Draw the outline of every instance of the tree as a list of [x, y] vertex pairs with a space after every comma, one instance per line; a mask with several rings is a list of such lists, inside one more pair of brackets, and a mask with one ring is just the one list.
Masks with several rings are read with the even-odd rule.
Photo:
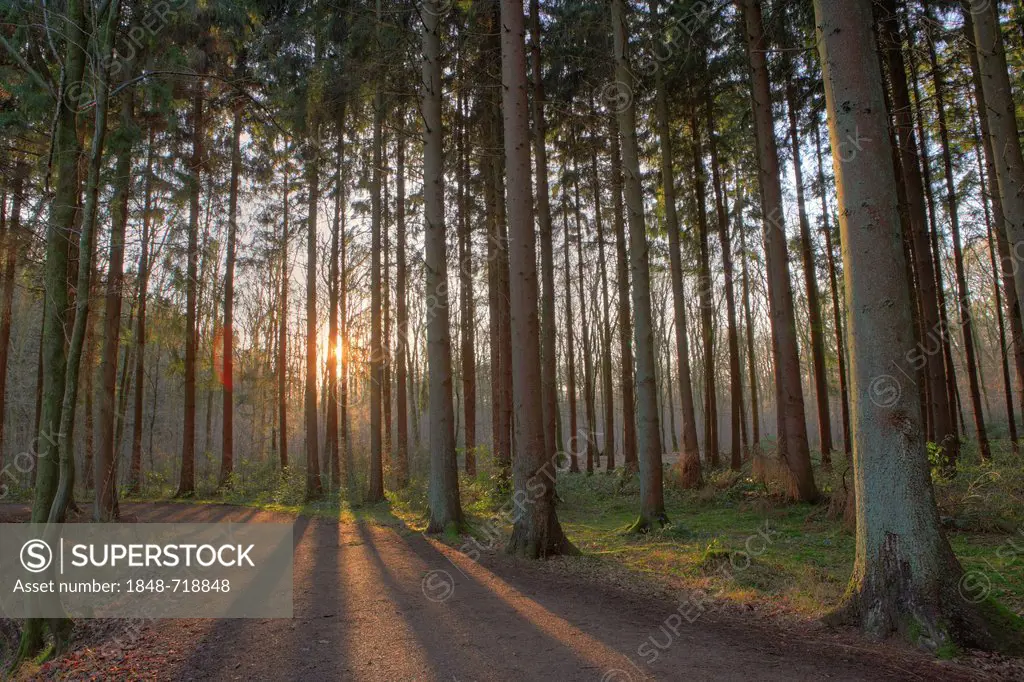
[[[625, 201], [628, 217], [630, 245], [630, 265], [633, 311], [635, 316], [634, 343], [636, 350], [636, 369], [638, 453], [641, 487], [640, 516], [631, 528], [636, 532], [645, 532], [653, 527], [665, 525], [668, 521], [664, 508], [659, 414], [655, 373], [655, 345], [653, 319], [651, 309], [649, 251], [646, 232], [636, 132], [635, 102], [630, 95], [624, 106], [616, 106], [625, 181]], [[624, 0], [611, 0], [611, 23], [614, 40], [615, 76], [619, 87], [627, 87], [631, 77], [627, 54], [628, 32]]]
[[811, 467], [807, 440], [792, 292], [787, 249], [779, 164], [774, 131], [769, 77], [766, 60], [767, 46], [763, 33], [761, 0], [743, 0], [742, 10], [746, 29], [746, 41], [751, 71], [751, 90], [761, 194], [773, 354], [775, 358], [776, 407], [778, 414], [778, 451], [789, 477], [788, 486], [790, 496], [805, 501], [815, 501], [819, 496]]
[[[6, 392], [8, 373], [8, 362], [16, 270], [19, 252], [24, 246], [26, 239], [21, 223], [22, 206], [24, 198], [25, 183], [29, 168], [20, 158], [16, 158], [13, 163], [11, 183], [11, 208], [9, 216], [4, 214], [4, 229], [2, 235], [2, 251], [0, 255], [3, 259], [2, 298], [0, 302], [0, 470], [3, 469], [3, 449], [5, 425]], [[6, 212], [7, 198], [5, 192], [1, 203], [2, 211]]]
[[[236, 254], [239, 181], [241, 173], [241, 160], [240, 141], [243, 124], [242, 118], [244, 99], [236, 96], [233, 109], [229, 190], [228, 225], [224, 293], [222, 381], [223, 389], [223, 434], [221, 468], [219, 479], [220, 487], [230, 486], [234, 463], [234, 406], [233, 389], [234, 375], [233, 371], [234, 359], [234, 289]], [[235, 69], [236, 78], [244, 78], [246, 57], [244, 47], [237, 57]]]
[[[320, 476], [317, 402], [317, 260], [317, 230], [318, 224], [321, 140], [320, 108], [322, 99], [323, 74], [319, 67], [310, 75], [305, 152], [307, 156], [304, 166], [306, 176], [308, 197], [306, 279], [306, 352], [305, 373], [306, 479], [306, 498], [313, 501], [322, 495], [322, 481]], [[315, 38], [315, 51], [318, 58], [320, 48], [319, 39]]]
[[973, 20], [974, 45], [978, 60], [987, 112], [990, 135], [993, 149], [1002, 151], [994, 155], [995, 168], [1004, 215], [1005, 228], [1014, 266], [1014, 278], [1018, 300], [1024, 300], [1024, 269], [1021, 265], [1021, 251], [1024, 247], [1024, 158], [1022, 154], [1015, 112], [1015, 105], [1011, 88], [997, 5], [983, 0], [965, 0]]
[[511, 358], [517, 454], [513, 461], [513, 479], [516, 513], [512, 535], [507, 546], [507, 553], [533, 559], [576, 551], [563, 532], [555, 511], [555, 455], [545, 451], [544, 417], [542, 403], [536, 399], [542, 378], [537, 303], [539, 291], [537, 274], [529, 138], [528, 83], [526, 73], [524, 17], [520, 0], [501, 0], [502, 101], [504, 116], [504, 139], [508, 192], [507, 212], [509, 237], [508, 244], [510, 283], [511, 334], [518, 342], [513, 345]]
[[[947, 211], [953, 240], [955, 274], [963, 343], [977, 439], [982, 459], [991, 460], [991, 455], [985, 425], [980, 392], [978, 360], [976, 356], [970, 299], [965, 272], [957, 199], [945, 109], [945, 81], [940, 69], [933, 34], [926, 39], [932, 70], [934, 91], [946, 186]], [[931, 5], [926, 4], [926, 12], [930, 13]]]
[[[384, 117], [383, 84], [379, 77], [376, 83], [373, 104], [373, 161], [371, 185], [371, 284], [370, 377], [370, 463], [368, 501], [372, 503], [384, 500], [382, 422], [383, 349], [381, 315], [382, 310], [381, 245], [383, 224], [382, 211], [383, 134]], [[377, 0], [375, 34], [379, 50], [381, 23], [381, 0]], [[423, 28], [426, 33], [426, 21]]]
[[[675, 321], [675, 337], [682, 422], [682, 450], [680, 460], [680, 482], [685, 487], [698, 487], [702, 482], [700, 455], [697, 435], [689, 353], [689, 342], [687, 326], [680, 240], [680, 230], [676, 205], [673, 145], [668, 112], [668, 98], [663, 70], [659, 67], [655, 72], [656, 84], [655, 109], [661, 153], [661, 184], [664, 197], [665, 227], [668, 234], [671, 288]], [[656, 1], [651, 8], [651, 13], [657, 15], [658, 6]]]
[[[909, 374], [914, 340], [911, 298], [903, 247], [882, 86], [877, 72], [870, 1], [815, 0], [819, 51], [822, 62], [836, 182], [841, 236], [847, 260], [844, 271], [849, 322], [847, 338], [851, 353], [853, 448], [857, 527], [856, 559], [844, 613], [878, 637], [896, 632], [934, 650], [950, 643], [978, 642], [992, 636], [973, 608], [957, 593], [961, 569], [942, 532], [929, 475], [918, 392], [902, 391], [896, 401], [878, 399], [878, 377], [888, 376], [895, 366]], [[849, 153], [852, 140], [857, 139], [857, 153]]]
[[533, 143], [537, 182], [537, 219], [540, 248], [543, 294], [541, 298], [541, 349], [542, 371], [541, 384], [544, 424], [545, 450], [550, 455], [556, 451], [555, 430], [557, 407], [556, 378], [557, 374], [554, 279], [554, 263], [551, 214], [549, 196], [544, 103], [543, 72], [541, 54], [541, 42], [542, 36], [539, 0], [530, 0], [531, 34], [531, 55], [533, 94], [531, 104], [533, 123]]
[[440, 50], [440, 7], [437, 0], [427, 0], [422, 13], [423, 27], [423, 59], [421, 105], [424, 127], [423, 139], [424, 144], [425, 293], [427, 300], [427, 324], [430, 395], [429, 409], [431, 462], [430, 473], [430, 517], [428, 532], [437, 533], [462, 526], [463, 518], [459, 495], [458, 467], [455, 449], [454, 418], [452, 399], [452, 372], [444, 211], [443, 137], [441, 109], [442, 88]]
[[797, 199], [801, 254], [806, 291], [817, 414], [821, 460], [824, 465], [830, 463], [832, 447], [828, 389], [824, 355], [824, 336], [819, 297], [813, 241], [806, 206], [800, 147], [800, 130], [799, 126], [800, 102], [797, 89], [795, 68], [786, 52], [787, 69], [786, 98], [790, 141]]
[[[915, 280], [919, 298], [923, 336], [929, 340], [938, 337], [940, 345], [947, 333], [941, 317], [932, 250], [927, 231], [924, 198], [924, 183], [921, 177], [917, 141], [914, 131], [905, 65], [902, 54], [900, 33], [893, 0], [884, 0], [883, 7], [884, 13], [879, 23], [879, 41], [884, 52], [888, 69], [903, 185], [907, 195], [907, 217], [910, 229], [913, 251]], [[951, 463], [955, 461], [959, 443], [956, 435], [955, 404], [950, 402], [947, 386], [947, 371], [943, 352], [936, 352], [930, 347], [920, 353], [920, 361], [926, 373], [929, 404], [930, 428], [936, 443], [943, 447]]]
[[[177, 497], [186, 497], [195, 493], [195, 422], [196, 386], [197, 305], [198, 255], [198, 239], [200, 212], [201, 175], [204, 161], [204, 89], [202, 79], [198, 77], [192, 87], [192, 151], [188, 166], [189, 171], [188, 182], [189, 208], [186, 297], [186, 335], [184, 368], [185, 374], [182, 462]], [[286, 452], [285, 420], [282, 411], [282, 426], [281, 431], [282, 453]], [[282, 316], [282, 323], [286, 331], [285, 316]], [[287, 277], [282, 280], [286, 287]]]

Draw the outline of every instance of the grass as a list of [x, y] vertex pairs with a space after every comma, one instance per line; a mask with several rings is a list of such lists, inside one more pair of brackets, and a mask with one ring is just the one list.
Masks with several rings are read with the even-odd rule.
[[[569, 538], [587, 556], [618, 564], [655, 582], [704, 591], [724, 600], [808, 618], [821, 617], [841, 601], [852, 571], [856, 543], [852, 531], [828, 515], [828, 505], [790, 504], [775, 489], [752, 480], [749, 462], [741, 472], [705, 472], [706, 487], [695, 491], [674, 488], [669, 477], [665, 497], [669, 525], [642, 535], [628, 533], [639, 508], [639, 481], [620, 470], [612, 474], [561, 474], [558, 480], [558, 515]], [[1008, 440], [992, 440], [993, 463], [980, 463], [972, 443], [965, 446], [954, 476], [938, 465], [932, 472], [936, 497], [946, 534], [965, 571], [967, 596], [981, 600], [994, 599], [1011, 613], [1024, 613], [1024, 459], [1011, 451]], [[327, 491], [322, 500], [304, 501], [304, 471], [277, 472], [272, 468], [241, 470], [229, 490], [217, 492], [214, 482], [200, 482], [194, 504], [230, 503], [275, 512], [387, 525], [403, 533], [422, 532], [426, 527], [427, 491], [423, 479], [415, 479], [407, 489], [389, 493], [387, 503], [368, 504], [341, 491]], [[461, 477], [462, 502], [470, 535], [489, 540], [508, 537], [508, 491], [485, 464], [490, 458], [480, 457], [481, 471], [476, 477]], [[816, 462], [816, 478], [826, 496], [844, 463], [839, 460], [830, 475]], [[144, 500], [170, 497], [167, 481], [155, 480], [144, 491]], [[441, 536], [448, 543], [459, 544], [456, 531]], [[365, 490], [365, 481], [356, 481], [353, 490]]]

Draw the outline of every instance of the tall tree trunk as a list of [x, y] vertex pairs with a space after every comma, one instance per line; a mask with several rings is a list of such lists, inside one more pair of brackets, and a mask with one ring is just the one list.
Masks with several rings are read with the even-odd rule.
[[602, 342], [603, 350], [601, 371], [602, 391], [604, 398], [604, 453], [606, 460], [606, 471], [613, 471], [616, 465], [615, 456], [615, 412], [612, 367], [612, 336], [610, 319], [612, 314], [609, 300], [605, 236], [602, 215], [601, 192], [598, 172], [596, 140], [592, 140], [590, 176], [591, 191], [593, 196], [597, 243], [598, 247], [599, 285], [601, 296], [601, 305], [604, 312], [602, 318]]
[[563, 244], [563, 271], [565, 287], [565, 306], [564, 315], [566, 334], [567, 394], [569, 427], [567, 443], [560, 445], [570, 454], [570, 472], [576, 473], [580, 471], [578, 459], [579, 452], [578, 447], [579, 431], [577, 411], [576, 367], [575, 362], [576, 348], [575, 331], [576, 327], [573, 310], [573, 301], [570, 253], [570, 239], [568, 197], [568, 181], [563, 168], [562, 191]]
[[691, 113], [692, 159], [694, 176], [694, 207], [698, 230], [699, 256], [699, 277], [698, 288], [701, 316], [704, 392], [703, 406], [705, 447], [709, 465], [713, 469], [719, 467], [719, 451], [715, 357], [713, 286], [711, 277], [706, 204], [706, 183], [700, 127], [696, 107]]
[[280, 320], [277, 365], [279, 426], [280, 432], [280, 465], [282, 473], [289, 467], [287, 406], [288, 398], [288, 357], [287, 353], [288, 329], [288, 298], [290, 278], [290, 271], [288, 263], [289, 237], [289, 203], [290, 181], [288, 165], [290, 149], [286, 142], [285, 147], [285, 159], [283, 173], [283, 210], [281, 252], [281, 265]]
[[[640, 472], [640, 516], [631, 530], [643, 532], [655, 526], [664, 526], [668, 521], [664, 505], [662, 475], [662, 461], [655, 367], [654, 331], [651, 306], [649, 252], [645, 224], [642, 182], [636, 133], [636, 114], [634, 101], [629, 97], [625, 106], [616, 106], [624, 171], [625, 195], [630, 237], [630, 265], [633, 311], [635, 316], [634, 339], [636, 350], [636, 379], [638, 436], [637, 441]], [[611, 0], [611, 23], [614, 41], [615, 76], [620, 87], [625, 87], [631, 78], [628, 60], [628, 33], [625, 0]]]
[[[406, 226], [405, 217], [406, 202], [405, 185], [405, 137], [398, 133], [396, 140], [396, 273], [397, 316], [396, 374], [397, 445], [395, 459], [395, 470], [396, 486], [400, 489], [406, 488], [409, 483], [408, 401], [408, 387], [407, 353], [410, 346], [407, 298]], [[401, 120], [405, 121], [404, 111]]]
[[[109, 97], [109, 62], [113, 47], [113, 34], [120, 15], [120, 3], [116, 1], [107, 6], [105, 15], [93, 17], [97, 33], [98, 57], [101, 61], [94, 81], [96, 94], [93, 135], [88, 160], [87, 176], [79, 237], [75, 313], [69, 336], [64, 395], [57, 449], [59, 466], [59, 481], [55, 499], [49, 511], [48, 523], [62, 523], [72, 499], [75, 481], [75, 467], [73, 453], [73, 434], [82, 351], [91, 303], [92, 276], [95, 271], [96, 229], [107, 124]], [[97, 473], [106, 456], [101, 447], [94, 469]], [[105, 494], [97, 476], [98, 500]], [[103, 402], [114, 399], [113, 390], [111, 395], [101, 397]], [[117, 240], [113, 227], [111, 241], [113, 245]], [[116, 363], [114, 367], [116, 381]]]
[[[183, 438], [182, 461], [177, 497], [192, 496], [195, 491], [195, 431], [197, 316], [198, 243], [201, 179], [204, 155], [204, 87], [202, 79], [197, 79], [193, 86], [192, 119], [192, 154], [188, 164], [189, 219], [187, 260], [186, 307], [186, 323]], [[284, 438], [282, 428], [282, 444]]]
[[[1019, 453], [1019, 447], [1013, 396], [1013, 385], [1010, 375], [1006, 339], [1006, 328], [1001, 289], [998, 277], [999, 268], [997, 264], [995, 240], [993, 233], [992, 222], [987, 203], [983, 202], [987, 235], [989, 246], [990, 263], [994, 277], [993, 286], [997, 316], [998, 341], [1000, 346], [1001, 368], [1004, 386], [1004, 394], [1007, 417], [1008, 430], [1012, 448], [1015, 454]], [[978, 164], [980, 171], [982, 167], [979, 157]]]
[[[931, 648], [983, 639], [989, 634], [957, 589], [962, 571], [941, 530], [928, 468], [918, 391], [879, 390], [879, 377], [891, 376], [894, 362], [899, 370], [912, 374], [913, 316], [900, 229], [896, 186], [880, 79], [872, 78], [876, 58], [871, 3], [865, 1], [815, 0], [815, 6], [839, 204], [840, 227], [844, 248], [847, 309], [850, 313], [848, 335], [855, 391], [852, 420], [857, 527], [856, 557], [845, 613], [878, 637], [895, 631]], [[849, 154], [849, 138], [856, 130], [860, 147], [856, 154]], [[894, 452], [899, 456], [900, 466], [892, 467]], [[900, 505], [886, 502], [898, 498]]]
[[[982, 460], [991, 460], [991, 455], [985, 425], [980, 392], [979, 376], [980, 368], [974, 345], [973, 324], [963, 258], [955, 183], [945, 111], [945, 82], [939, 67], [934, 33], [926, 38], [933, 77], [934, 92], [947, 192], [947, 210], [950, 222], [954, 251], [954, 262], [962, 336], [966, 360], [976, 434]], [[926, 12], [929, 19], [933, 19], [930, 5], [926, 5]]]
[[[77, 130], [77, 113], [72, 91], [82, 80], [86, 63], [85, 4], [80, 0], [68, 0], [65, 10], [66, 19], [64, 29], [66, 52], [56, 102], [55, 122], [51, 155], [56, 181], [47, 223], [44, 274], [44, 286], [47, 293], [44, 303], [37, 385], [37, 456], [35, 460], [35, 491], [31, 522], [43, 523], [48, 520], [58, 484], [58, 438], [61, 427], [67, 361], [65, 328], [69, 296], [67, 276], [70, 252], [70, 236], [75, 223], [80, 182], [77, 166], [81, 148]], [[29, 619], [24, 624], [16, 660], [21, 661], [36, 655], [44, 646], [42, 619]], [[56, 634], [64, 636], [71, 628], [60, 628]], [[58, 637], [58, 651], [66, 644]]]
[[555, 441], [555, 431], [557, 407], [557, 373], [554, 280], [554, 262], [546, 145], [546, 127], [544, 109], [544, 95], [541, 53], [540, 45], [542, 36], [539, 0], [530, 0], [532, 76], [533, 96], [532, 100], [533, 144], [537, 183], [537, 219], [540, 249], [542, 294], [541, 299], [541, 397], [544, 414], [544, 440], [546, 453], [551, 456], [557, 449]]
[[444, 202], [443, 140], [442, 115], [442, 71], [440, 59], [440, 29], [438, 0], [426, 0], [423, 15], [423, 58], [421, 108], [424, 124], [424, 150], [425, 294], [427, 301], [427, 324], [430, 395], [429, 407], [431, 464], [430, 471], [430, 518], [428, 532], [438, 533], [453, 527], [462, 527], [463, 517], [460, 501], [452, 397], [452, 372]]
[[730, 468], [737, 471], [741, 469], [742, 461], [741, 443], [742, 397], [742, 382], [739, 353], [739, 343], [737, 331], [731, 239], [729, 233], [729, 207], [723, 180], [721, 176], [716, 133], [714, 127], [713, 101], [710, 91], [706, 91], [706, 109], [713, 183], [718, 221], [718, 232], [722, 253], [727, 319], [731, 403], [730, 408], [731, 423]]
[[[308, 195], [306, 281], [306, 325], [305, 396], [304, 402], [306, 441], [306, 498], [310, 500], [319, 498], [322, 494], [322, 483], [320, 475], [317, 406], [317, 260], [317, 215], [319, 207], [319, 164], [318, 151], [314, 151], [313, 159], [308, 159], [305, 164]], [[319, 126], [314, 122], [311, 143], [319, 149]]]
[[[660, 167], [665, 210], [665, 227], [668, 234], [670, 265], [670, 275], [675, 323], [675, 343], [677, 356], [679, 389], [682, 418], [682, 449], [679, 462], [680, 483], [686, 488], [698, 487], [702, 482], [701, 462], [696, 425], [689, 352], [689, 342], [683, 281], [679, 223], [676, 205], [674, 159], [666, 90], [662, 68], [656, 70], [656, 93], [655, 108], [661, 152]], [[657, 5], [652, 3], [652, 13], [657, 13]]]
[[339, 338], [338, 320], [339, 266], [340, 235], [343, 230], [344, 195], [345, 189], [342, 182], [342, 170], [345, 152], [344, 143], [345, 123], [343, 103], [337, 118], [337, 139], [336, 143], [334, 215], [332, 226], [329, 267], [329, 309], [327, 361], [326, 365], [327, 375], [326, 435], [325, 454], [329, 462], [331, 488], [336, 491], [340, 486], [341, 471], [339, 455], [338, 428], [338, 356], [343, 352], [344, 344]]
[[[67, 47], [57, 108], [52, 155], [56, 179], [47, 228], [44, 279], [46, 292], [41, 341], [39, 424], [37, 431], [36, 475], [32, 523], [46, 523], [57, 489], [59, 472], [57, 445], [61, 428], [68, 361], [65, 330], [70, 296], [67, 278], [70, 256], [71, 233], [76, 220], [80, 182], [78, 164], [81, 148], [76, 125], [77, 114], [72, 88], [82, 81], [85, 65], [85, 47], [87, 42], [84, 4], [79, 0], [69, 0], [66, 10], [65, 43]], [[33, 655], [42, 647], [42, 622], [32, 618], [25, 626], [18, 658]]]
[[[241, 172], [241, 161], [240, 140], [242, 128], [243, 100], [237, 97], [234, 107], [232, 127], [228, 219], [228, 230], [226, 250], [226, 266], [224, 290], [224, 318], [222, 330], [223, 342], [222, 375], [221, 381], [223, 389], [223, 426], [221, 468], [219, 478], [219, 488], [230, 485], [234, 465], [233, 342], [234, 279], [235, 274], [239, 176]], [[235, 78], [244, 79], [246, 55], [243, 48], [235, 68]]]
[[[384, 501], [382, 422], [382, 404], [383, 358], [381, 315], [382, 298], [381, 293], [382, 186], [384, 105], [383, 100], [383, 82], [375, 84], [373, 130], [373, 166], [371, 182], [371, 307], [370, 356], [370, 461], [368, 501], [373, 503]], [[380, 4], [378, 0], [376, 22], [380, 23]]]
[[[511, 356], [512, 352], [508, 242], [504, 178], [505, 160], [503, 152], [500, 88], [492, 88], [485, 104], [484, 123], [489, 152], [483, 159], [482, 174], [485, 179], [484, 193], [488, 211], [490, 230], [488, 254], [488, 289], [491, 331], [492, 415], [492, 435], [494, 455], [502, 485], [510, 479], [514, 444], [512, 440], [513, 409]], [[501, 8], [499, 3], [492, 3], [486, 17], [486, 48], [489, 71], [501, 72]]]
[[820, 124], [816, 121], [814, 127], [818, 183], [822, 214], [822, 233], [824, 237], [829, 276], [829, 282], [832, 301], [837, 361], [841, 400], [841, 414], [843, 426], [843, 440], [844, 454], [849, 458], [851, 451], [850, 414], [845, 357], [846, 351], [843, 333], [842, 309], [839, 299], [835, 256], [832, 241], [832, 230], [830, 226], [829, 211], [820, 138]]
[[[936, 204], [932, 187], [932, 179], [923, 108], [917, 73], [917, 60], [913, 58], [915, 50], [913, 26], [907, 24], [908, 50], [911, 56], [909, 68], [916, 118], [917, 133], [920, 141], [921, 157], [921, 175], [927, 211], [931, 249], [932, 265], [936, 280], [936, 291], [938, 298], [940, 326], [937, 335], [940, 340], [945, 366], [945, 373], [947, 400], [952, 409], [959, 411], [960, 430], [965, 431], [962, 409], [959, 400], [959, 391], [956, 379], [956, 368], [953, 360], [944, 282]], [[922, 338], [929, 336], [929, 330], [922, 330]], [[959, 432], [954, 434], [959, 449]], [[956, 429], [956, 420], [953, 418], [953, 428]], [[908, 242], [909, 251], [913, 253], [913, 249]], [[943, 236], [940, 241], [943, 246], [945, 241]], [[926, 389], [922, 395], [929, 395]]]
[[994, 156], [995, 170], [1004, 216], [1006, 234], [1013, 265], [1013, 272], [1018, 301], [1024, 299], [1024, 253], [1024, 167], [1015, 112], [1015, 104], [1011, 87], [999, 19], [997, 3], [985, 3], [978, 0], [968, 0], [968, 13], [973, 15], [974, 44], [979, 64], [982, 87], [987, 108], [988, 123], [992, 149], [1002, 151]]
[[[342, 150], [340, 185], [342, 189], [339, 233], [339, 294], [338, 298], [341, 353], [339, 385], [339, 446], [341, 450], [340, 476], [344, 479], [347, 491], [350, 497], [355, 493], [355, 480], [354, 461], [351, 444], [348, 413], [349, 376], [348, 371], [351, 346], [348, 334], [348, 315], [347, 300], [348, 278], [346, 216], [347, 206], [347, 196], [344, 192], [348, 185], [348, 175], [344, 160], [344, 147]], [[338, 144], [344, 144], [342, 139]]]
[[129, 90], [122, 105], [121, 124], [113, 181], [114, 193], [111, 202], [111, 227], [107, 276], [105, 285], [104, 330], [101, 367], [99, 448], [94, 463], [93, 475], [95, 490], [93, 517], [96, 522], [107, 522], [117, 518], [117, 453], [119, 449], [115, 429], [116, 410], [114, 402], [117, 391], [117, 367], [120, 342], [124, 253], [131, 179], [134, 135], [134, 93]]
[[613, 208], [613, 220], [616, 244], [617, 305], [619, 322], [620, 368], [623, 422], [623, 460], [626, 471], [635, 472], [638, 468], [635, 405], [633, 338], [630, 304], [630, 280], [624, 211], [622, 160], [618, 118], [614, 114], [610, 117], [611, 161]]
[[[997, 172], [989, 121], [989, 115], [977, 51], [969, 47], [968, 54], [971, 66], [975, 101], [979, 117], [982, 147], [985, 159], [984, 171], [987, 179], [987, 191], [992, 207], [993, 232], [1000, 259], [1000, 272], [1003, 282], [1003, 291], [1006, 307], [1006, 317], [1009, 322], [1021, 409], [1024, 410], [1024, 330], [1022, 326], [1021, 311], [1014, 280], [1014, 274], [1017, 266], [1010, 250], [1005, 223], [1005, 215], [997, 177]], [[973, 12], [964, 11], [964, 31], [969, 43], [974, 39]]]
[[[926, 223], [924, 191], [905, 68], [901, 47], [902, 43], [894, 0], [883, 0], [882, 15], [879, 30], [879, 38], [888, 66], [901, 165], [908, 204], [908, 219], [912, 236], [913, 255], [915, 262], [914, 271], [920, 303], [922, 325], [927, 338], [922, 338], [922, 346], [914, 351], [914, 366], [925, 369], [928, 383], [929, 413], [932, 417], [936, 442], [944, 448], [951, 462], [955, 461], [958, 450], [958, 438], [956, 434], [955, 405], [950, 402], [947, 387], [947, 370], [941, 345], [946, 330], [941, 321], [937, 280]], [[860, 138], [853, 141], [843, 141], [848, 145], [861, 143]], [[935, 339], [939, 342], [939, 349], [930, 347]]]
[[775, 366], [776, 399], [778, 415], [778, 455], [788, 471], [789, 494], [794, 498], [813, 502], [819, 495], [813, 476], [808, 448], [794, 312], [782, 200], [780, 173], [774, 130], [769, 75], [767, 67], [767, 44], [764, 37], [760, 0], [742, 0], [751, 73], [751, 91], [764, 222], [764, 236], [773, 351]]
[[[751, 406], [752, 428], [751, 441], [755, 450], [760, 450], [760, 406], [758, 380], [756, 369], [752, 314], [750, 302], [750, 279], [748, 269], [748, 253], [746, 241], [746, 230], [740, 221], [738, 227], [741, 243], [741, 272], [742, 278], [743, 300], [749, 381], [749, 388], [751, 396]], [[741, 218], [739, 208], [736, 215]]]
[[475, 318], [472, 243], [473, 239], [468, 186], [470, 175], [467, 146], [468, 128], [465, 112], [465, 97], [460, 94], [457, 138], [458, 144], [457, 156], [458, 170], [458, 235], [460, 294], [460, 353], [463, 395], [465, 447], [465, 471], [470, 476], [476, 476], [476, 371], [475, 348]]
[[586, 473], [593, 473], [595, 464], [594, 460], [596, 445], [595, 379], [584, 281], [584, 267], [582, 244], [583, 221], [579, 185], [579, 170], [578, 165], [574, 169], [573, 180], [576, 235], [577, 269], [578, 277], [577, 282], [581, 325], [580, 326], [584, 366], [584, 403], [587, 425], [585, 434], [586, 442]]
[[813, 241], [806, 207], [800, 147], [799, 114], [799, 103], [792, 61], [786, 52], [787, 71], [786, 96], [790, 141], [794, 171], [800, 233], [800, 246], [806, 291], [811, 342], [811, 351], [821, 458], [822, 465], [827, 465], [831, 463], [832, 440], [830, 418], [828, 387], [824, 353], [824, 336], [819, 297]]
[[132, 448], [129, 469], [129, 478], [127, 495], [137, 495], [141, 492], [142, 450], [145, 386], [145, 358], [147, 335], [146, 323], [148, 290], [150, 274], [150, 249], [152, 221], [153, 166], [155, 157], [154, 128], [150, 126], [147, 144], [146, 176], [144, 182], [144, 202], [142, 220], [142, 234], [138, 270], [138, 299], [134, 342], [136, 346], [135, 357], [135, 387], [133, 409]]
[[[4, 247], [0, 253], [4, 263], [2, 290], [0, 294], [0, 472], [5, 471], [3, 450], [6, 409], [6, 388], [8, 372], [8, 361], [12, 323], [12, 310], [19, 251], [26, 247], [29, 234], [23, 234], [21, 215], [25, 184], [29, 168], [21, 158], [15, 158], [11, 184], [11, 212], [9, 217], [4, 216], [5, 229], [0, 243]], [[6, 212], [7, 201], [5, 192], [1, 206]]]
[[613, 471], [615, 467], [615, 409], [614, 390], [611, 378], [611, 309], [608, 299], [608, 265], [604, 253], [605, 249], [604, 238], [604, 222], [601, 211], [601, 186], [597, 169], [597, 140], [591, 140], [590, 173], [590, 186], [594, 201], [594, 223], [597, 228], [597, 262], [600, 279], [598, 285], [601, 291], [601, 309], [605, 312], [601, 317], [601, 344], [604, 350], [601, 356], [601, 391], [604, 396], [604, 445], [605, 467], [606, 471]]
[[521, 0], [501, 0], [502, 101], [504, 116], [504, 140], [506, 164], [508, 171], [508, 213], [511, 332], [517, 342], [511, 350], [516, 454], [513, 463], [513, 484], [517, 513], [507, 550], [510, 554], [533, 559], [576, 551], [563, 533], [555, 511], [555, 490], [556, 464], [553, 452], [546, 452], [543, 403], [535, 398], [539, 392], [543, 395], [537, 303], [539, 295], [529, 139], [528, 83], [526, 69], [524, 17]]
[[392, 428], [391, 360], [390, 356], [391, 340], [391, 305], [390, 280], [391, 258], [390, 226], [390, 205], [387, 157], [388, 142], [385, 134], [382, 144], [384, 158], [381, 170], [382, 176], [382, 213], [381, 252], [383, 256], [381, 284], [381, 312], [382, 320], [381, 355], [382, 459], [384, 471], [391, 471], [393, 467], [392, 456], [393, 435]]

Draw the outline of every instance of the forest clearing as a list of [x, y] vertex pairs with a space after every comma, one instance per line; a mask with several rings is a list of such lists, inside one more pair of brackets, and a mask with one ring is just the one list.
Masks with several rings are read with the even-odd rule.
[[[0, 675], [18, 679], [786, 679], [1024, 679], [1024, 321], [1024, 5], [1012, 0], [7, 0], [0, 10]], [[57, 575], [90, 594], [48, 597]]]

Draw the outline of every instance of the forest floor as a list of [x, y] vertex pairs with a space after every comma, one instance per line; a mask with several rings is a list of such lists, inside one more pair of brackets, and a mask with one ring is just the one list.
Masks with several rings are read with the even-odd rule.
[[[671, 525], [642, 536], [625, 533], [638, 508], [638, 480], [621, 470], [558, 476], [558, 517], [583, 556], [528, 563], [505, 556], [500, 547], [508, 534], [507, 493], [488, 470], [460, 481], [470, 535], [424, 536], [427, 491], [420, 478], [382, 504], [366, 505], [334, 490], [324, 500], [303, 504], [303, 472], [244, 471], [229, 491], [216, 494], [214, 481], [201, 482], [199, 497], [186, 503], [167, 503], [164, 477], [140, 499], [121, 503], [124, 522], [290, 521], [295, 525], [294, 620], [77, 621], [72, 652], [51, 662], [23, 665], [19, 679], [316, 680], [463, 680], [551, 679], [617, 682], [650, 679], [910, 679], [923, 680], [1024, 679], [1024, 660], [968, 650], [944, 661], [899, 643], [867, 641], [856, 630], [827, 628], [820, 618], [840, 602], [852, 570], [855, 540], [849, 528], [824, 505], [786, 503], [771, 486], [755, 481], [748, 461], [741, 472], [711, 471], [700, 490], [679, 490], [668, 469], [665, 500]], [[965, 600], [994, 597], [1015, 614], [1024, 612], [1024, 469], [1006, 441], [993, 441], [994, 462], [981, 464], [968, 447], [954, 478], [933, 472], [937, 502], [947, 535], [966, 572]], [[817, 466], [816, 477], [826, 496], [839, 487], [846, 466], [841, 456], [830, 470]], [[0, 523], [28, 520], [27, 504], [1, 504]], [[13, 622], [0, 619], [0, 656], [17, 631]]]
[[[216, 504], [126, 503], [121, 506], [125, 522], [294, 522], [294, 616], [293, 620], [250, 620], [78, 621], [72, 653], [42, 665], [24, 665], [20, 679], [313, 680], [472, 680], [547, 679], [616, 682], [650, 679], [758, 679], [927, 680], [1020, 679], [1023, 668], [1013, 660], [976, 655], [945, 662], [901, 645], [866, 641], [853, 632], [828, 629], [798, 609], [764, 610], [756, 596], [745, 600], [739, 591], [689, 589], [679, 578], [688, 568], [670, 569], [672, 550], [662, 545], [692, 542], [692, 534], [680, 530], [635, 541], [604, 530], [628, 517], [628, 510], [605, 509], [596, 517], [577, 498], [592, 486], [617, 485], [613, 476], [578, 477], [578, 484], [563, 486], [562, 514], [568, 530], [585, 555], [539, 562], [516, 561], [478, 541], [481, 552], [466, 551], [465, 538], [429, 538], [403, 519], [402, 503], [306, 515]], [[775, 561], [772, 547], [788, 553], [785, 524], [751, 511], [750, 526], [717, 542], [734, 550], [706, 550], [704, 572], [745, 585], [766, 577]], [[27, 505], [0, 505], [0, 523], [27, 520]], [[686, 518], [686, 526], [719, 537], [710, 517]], [[747, 551], [751, 566], [734, 557]], [[721, 569], [735, 564], [730, 578]]]

